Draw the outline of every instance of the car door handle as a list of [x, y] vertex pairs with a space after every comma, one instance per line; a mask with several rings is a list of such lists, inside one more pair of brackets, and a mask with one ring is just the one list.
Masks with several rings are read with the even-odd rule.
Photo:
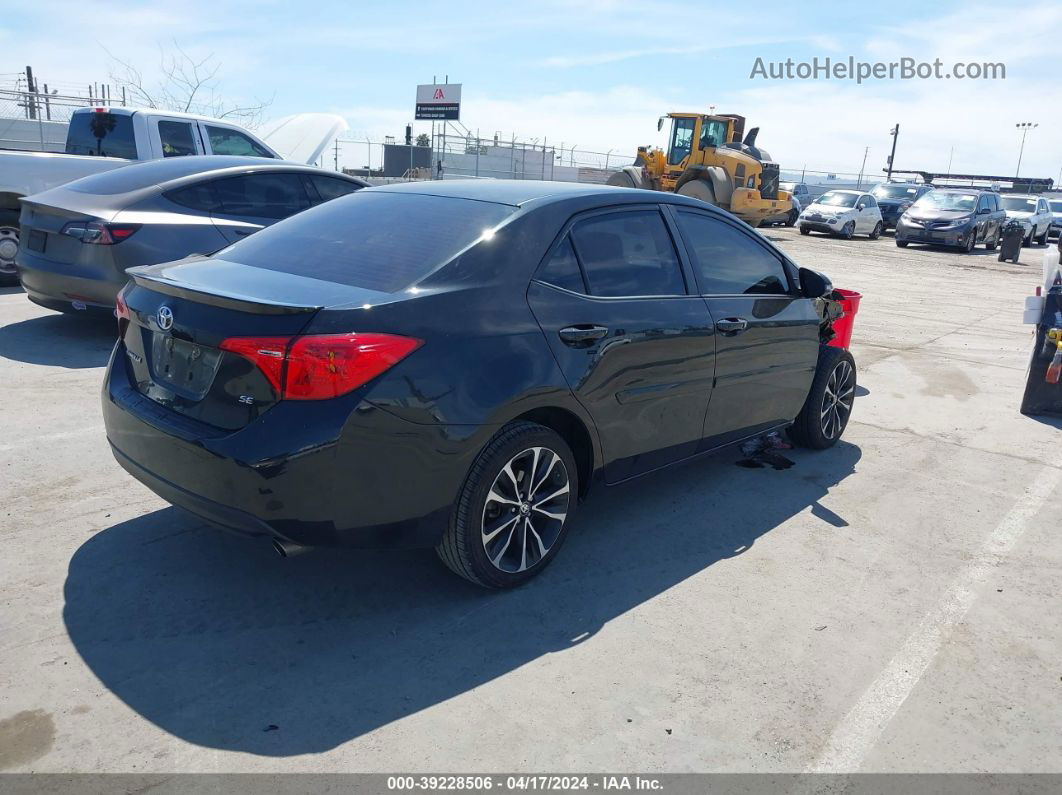
[[717, 329], [722, 333], [731, 335], [743, 332], [748, 327], [748, 322], [743, 318], [726, 318], [717, 321], [715, 325]]
[[603, 326], [586, 324], [580, 324], [561, 329], [558, 333], [562, 341], [570, 345], [586, 345], [600, 339], [604, 338], [608, 333], [608, 328]]

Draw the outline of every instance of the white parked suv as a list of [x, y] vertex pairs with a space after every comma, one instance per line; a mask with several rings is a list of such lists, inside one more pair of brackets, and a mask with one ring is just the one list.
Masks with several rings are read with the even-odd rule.
[[870, 239], [877, 239], [883, 230], [883, 219], [875, 198], [868, 193], [852, 190], [832, 190], [825, 193], [802, 210], [797, 222], [801, 235], [808, 235], [812, 231], [820, 231], [850, 239], [856, 234], [867, 234]]
[[1031, 195], [1015, 195], [1002, 195], [1000, 199], [1008, 220], [1015, 219], [1021, 222], [1026, 232], [1022, 243], [1027, 246], [1031, 245], [1034, 241], [1042, 245], [1046, 244], [1051, 227], [1053, 216], [1050, 208], [1047, 199]]

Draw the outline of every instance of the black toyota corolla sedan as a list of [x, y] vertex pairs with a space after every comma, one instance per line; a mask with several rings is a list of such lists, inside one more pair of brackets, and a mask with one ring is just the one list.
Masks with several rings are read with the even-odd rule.
[[456, 181], [369, 188], [298, 214], [210, 256], [133, 269], [118, 304], [120, 337], [109, 363], [102, 399], [108, 438], [121, 465], [161, 496], [218, 526], [270, 538], [283, 555], [306, 546], [433, 546], [456, 573], [490, 588], [515, 586], [544, 569], [563, 543], [579, 499], [595, 481], [609, 486], [774, 429], [787, 428], [801, 444], [822, 449], [835, 443], [847, 424], [855, 393], [855, 367], [849, 352], [821, 344], [830, 334], [826, 310], [832, 288], [823, 276], [797, 266], [759, 234], [723, 211], [683, 196], [630, 189], [530, 181]]

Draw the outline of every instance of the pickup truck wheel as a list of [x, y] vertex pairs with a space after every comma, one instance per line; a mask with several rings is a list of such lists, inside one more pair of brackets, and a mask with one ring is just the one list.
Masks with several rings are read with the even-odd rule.
[[490, 588], [510, 588], [521, 584], [537, 574], [553, 559], [566, 537], [578, 497], [578, 473], [573, 454], [563, 438], [550, 428], [530, 422], [515, 422], [503, 428], [487, 443], [474, 462], [456, 501], [447, 530], [435, 550], [450, 570], [474, 583]]
[[825, 449], [831, 447], [839, 440], [847, 425], [853, 407], [856, 388], [856, 368], [854, 359], [849, 351], [837, 347], [821, 346], [816, 374], [802, 410], [789, 430], [790, 437], [801, 446], [816, 449]]
[[18, 211], [12, 210], [1, 210], [0, 215], [0, 287], [18, 284], [18, 278], [15, 266], [15, 257], [18, 250], [19, 238]]

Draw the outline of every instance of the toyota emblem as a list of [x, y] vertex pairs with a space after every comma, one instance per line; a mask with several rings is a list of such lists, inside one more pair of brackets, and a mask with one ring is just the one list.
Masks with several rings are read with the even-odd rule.
[[157, 311], [156, 318], [159, 328], [164, 331], [167, 331], [173, 327], [173, 313], [169, 306], [163, 305]]

